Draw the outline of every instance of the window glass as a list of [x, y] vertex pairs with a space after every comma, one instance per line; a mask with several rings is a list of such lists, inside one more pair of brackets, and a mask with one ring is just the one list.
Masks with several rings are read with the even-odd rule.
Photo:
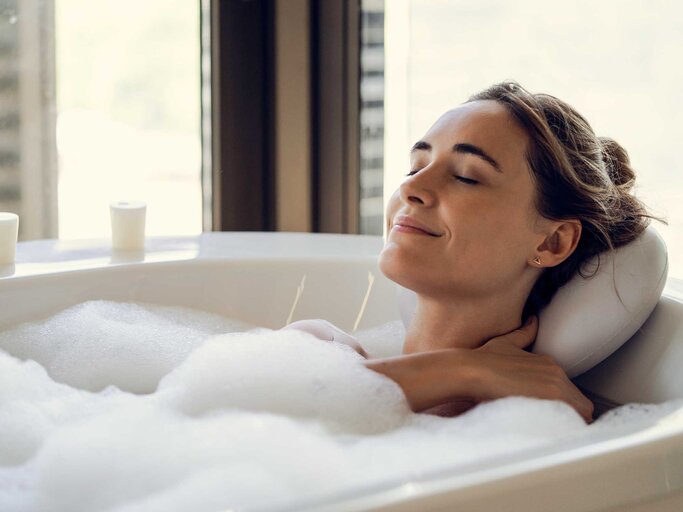
[[20, 214], [20, 239], [55, 237], [66, 238], [109, 237], [109, 202], [124, 200], [141, 200], [147, 202], [147, 235], [194, 234], [202, 230], [200, 107], [200, 57], [199, 2], [191, 0], [127, 0], [107, 1], [75, 0], [0, 0], [0, 209]]
[[683, 43], [683, 3], [672, 1], [618, 0], [565, 2], [533, 0], [510, 2], [503, 0], [462, 1], [458, 0], [394, 0], [386, 3], [386, 76], [385, 201], [396, 189], [409, 167], [408, 150], [421, 137], [441, 113], [466, 100], [468, 96], [504, 79], [514, 79], [532, 92], [546, 92], [567, 101], [587, 118], [597, 134], [612, 137], [625, 147], [638, 174], [635, 192], [656, 214], [666, 216], [670, 226], [653, 223], [667, 243], [670, 260], [669, 276], [683, 277], [683, 161], [678, 142], [683, 112], [679, 89], [683, 72], [679, 56]]
[[199, 3], [191, 0], [122, 0], [104, 2], [87, 0], [56, 0], [57, 104], [57, 139], [59, 154], [59, 237], [107, 236], [109, 228], [108, 202], [135, 198], [147, 202], [147, 232], [151, 235], [191, 234], [202, 232], [201, 181], [199, 34]]

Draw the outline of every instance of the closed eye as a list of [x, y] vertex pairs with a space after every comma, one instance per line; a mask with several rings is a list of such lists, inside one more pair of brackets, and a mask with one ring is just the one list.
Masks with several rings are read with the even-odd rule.
[[461, 176], [455, 175], [454, 174], [454, 178], [466, 184], [470, 185], [474, 185], [479, 183], [478, 181]]
[[[477, 181], [472, 179], [457, 175], [452, 176], [457, 180], [469, 185], [474, 185], [480, 183]], [[418, 170], [411, 170], [404, 176], [411, 176], [418, 172]]]

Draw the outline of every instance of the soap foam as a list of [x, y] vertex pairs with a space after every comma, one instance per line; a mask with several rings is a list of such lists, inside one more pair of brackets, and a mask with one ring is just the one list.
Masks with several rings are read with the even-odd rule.
[[178, 365], [191, 351], [213, 334], [242, 330], [248, 325], [217, 316], [181, 308], [131, 304], [120, 304], [104, 301], [90, 301], [70, 308], [42, 322], [26, 324], [0, 334], [0, 347], [20, 359], [32, 359], [43, 365], [54, 380], [74, 387], [98, 392], [111, 384], [133, 393], [152, 393], [163, 376]]
[[[24, 325], [1, 334], [0, 377], [0, 509], [20, 512], [100, 510], [123, 512], [275, 508], [350, 492], [354, 489], [411, 481], [439, 471], [466, 471], [469, 464], [491, 463], [522, 450], [540, 448], [608, 432], [610, 428], [674, 412], [683, 402], [657, 405], [631, 405], [608, 413], [588, 427], [574, 410], [563, 402], [514, 397], [484, 403], [457, 417], [445, 418], [411, 412], [398, 384], [362, 365], [363, 358], [346, 345], [319, 340], [310, 334], [294, 330], [276, 331], [260, 328], [245, 332], [245, 324], [181, 309], [97, 301], [77, 306], [38, 323]], [[394, 322], [355, 334], [370, 354], [396, 355], [402, 328]], [[107, 377], [80, 368], [88, 364], [101, 369]], [[164, 364], [151, 364], [157, 355]], [[91, 346], [103, 342], [108, 350]], [[59, 373], [68, 368], [78, 375]]]
[[230, 334], [214, 337], [192, 353], [185, 362], [161, 380], [158, 391], [170, 395], [170, 403], [185, 414], [195, 416], [227, 408], [269, 412], [324, 421], [331, 431], [349, 433], [372, 434], [397, 427], [411, 411], [398, 385], [393, 381], [358, 364], [365, 359], [347, 345], [321, 341], [311, 334], [295, 330], [274, 331], [264, 329], [249, 333]]
[[48, 435], [60, 427], [79, 419], [103, 412], [129, 399], [131, 395], [122, 392], [114, 387], [110, 387], [97, 394], [84, 391], [56, 382], [50, 378], [45, 369], [33, 360], [21, 361], [0, 350], [0, 439], [0, 466], [20, 464], [33, 456]]

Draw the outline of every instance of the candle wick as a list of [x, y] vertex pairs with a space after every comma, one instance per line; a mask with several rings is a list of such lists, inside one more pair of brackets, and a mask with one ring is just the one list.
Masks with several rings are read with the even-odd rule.
[[368, 272], [368, 287], [365, 294], [360, 310], [357, 317], [353, 328], [353, 332], [356, 332], [361, 319], [364, 313], [367, 303], [374, 281], [374, 275], [370, 272]]
[[295, 298], [287, 319], [285, 326], [290, 323], [293, 316], [293, 314], [304, 288], [305, 278], [306, 280], [306, 275], [304, 275], [299, 286], [298, 285]]

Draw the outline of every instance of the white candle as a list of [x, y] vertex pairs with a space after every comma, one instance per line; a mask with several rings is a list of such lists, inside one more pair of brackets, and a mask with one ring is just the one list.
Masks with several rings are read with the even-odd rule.
[[15, 261], [16, 247], [18, 235], [18, 225], [19, 219], [16, 214], [7, 212], [0, 212], [0, 265], [12, 265]]
[[112, 233], [112, 248], [116, 250], [144, 250], [146, 204], [143, 202], [132, 202], [122, 201], [110, 204], [111, 223]]

